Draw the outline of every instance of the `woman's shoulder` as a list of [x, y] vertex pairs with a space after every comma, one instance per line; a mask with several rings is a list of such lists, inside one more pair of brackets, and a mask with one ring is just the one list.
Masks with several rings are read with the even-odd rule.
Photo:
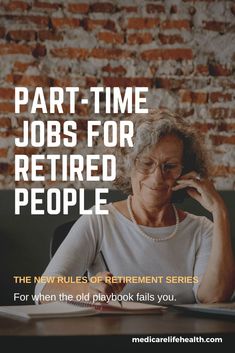
[[126, 218], [130, 220], [130, 217], [129, 212], [127, 207], [127, 203], [126, 200], [122, 200], [115, 202], [110, 205], [113, 206], [114, 209], [120, 213]]
[[111, 201], [111, 203], [103, 204], [99, 206], [98, 210], [95, 205], [90, 208], [86, 214], [80, 214], [74, 224], [75, 227], [81, 227], [81, 226], [90, 228], [91, 227], [97, 227], [102, 228], [102, 225], [106, 223], [105, 222], [107, 219], [110, 224], [112, 221], [112, 219], [116, 218], [119, 213], [122, 213], [122, 207], [119, 205], [116, 208], [116, 204], [120, 204], [119, 203], [119, 202], [112, 203]]
[[198, 229], [200, 229], [200, 234], [203, 235], [212, 233], [213, 227], [213, 223], [210, 219], [203, 215], [197, 215], [187, 212], [187, 218], [189, 227], [190, 226], [195, 227]]

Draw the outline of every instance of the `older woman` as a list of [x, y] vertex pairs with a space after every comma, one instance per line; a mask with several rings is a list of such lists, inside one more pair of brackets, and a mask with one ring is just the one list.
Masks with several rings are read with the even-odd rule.
[[[202, 145], [195, 132], [179, 117], [167, 111], [154, 110], [144, 116], [132, 116], [135, 125], [134, 148], [121, 149], [117, 151], [119, 165], [118, 176], [115, 183], [117, 187], [128, 194], [128, 199], [103, 206], [109, 210], [109, 215], [87, 215], [78, 219], [45, 271], [44, 275], [65, 276], [82, 276], [86, 270], [90, 276], [99, 274], [104, 280], [99, 283], [62, 284], [58, 283], [42, 285], [37, 285], [36, 292], [46, 294], [63, 292], [72, 294], [87, 293], [91, 295], [98, 293], [131, 293], [137, 301], [141, 293], [158, 304], [162, 295], [167, 295], [177, 303], [192, 303], [196, 301], [207, 303], [229, 301], [234, 289], [234, 261], [230, 238], [228, 216], [225, 204], [208, 177], [208, 169]], [[176, 208], [174, 202], [181, 200], [187, 195], [195, 199], [212, 214], [213, 222], [204, 217], [199, 217]], [[105, 279], [106, 275], [140, 277], [151, 276], [160, 278], [158, 283], [106, 283]]]

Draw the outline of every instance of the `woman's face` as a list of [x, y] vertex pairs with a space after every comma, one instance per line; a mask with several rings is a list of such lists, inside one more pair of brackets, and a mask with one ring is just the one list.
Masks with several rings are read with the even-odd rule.
[[148, 205], [151, 207], [163, 205], [170, 201], [172, 194], [172, 188], [175, 184], [176, 179], [180, 176], [183, 156], [183, 142], [176, 135], [168, 135], [161, 138], [157, 144], [147, 151], [140, 154], [137, 159], [135, 165], [131, 173], [131, 179], [133, 195], [142, 201], [146, 206]]

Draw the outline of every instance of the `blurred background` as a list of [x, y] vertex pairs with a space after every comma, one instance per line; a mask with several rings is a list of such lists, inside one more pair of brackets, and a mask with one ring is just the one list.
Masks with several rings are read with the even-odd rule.
[[[235, 190], [235, 109], [234, 100], [235, 84], [234, 79], [235, 53], [235, 1], [221, 0], [178, 0], [156, 1], [137, 0], [103, 1], [64, 1], [60, 0], [38, 1], [1, 1], [0, 9], [0, 186], [3, 190], [15, 188], [14, 173], [14, 153], [32, 154], [43, 153], [86, 153], [86, 120], [93, 117], [91, 106], [80, 103], [82, 97], [89, 97], [89, 86], [118, 86], [124, 88], [128, 86], [148, 86], [147, 106], [167, 108], [181, 114], [204, 135], [213, 165], [212, 173], [218, 190]], [[52, 149], [29, 147], [19, 149], [14, 146], [14, 136], [22, 136], [22, 123], [24, 119], [33, 120], [57, 119], [62, 123], [67, 119], [75, 120], [78, 124], [79, 143], [76, 149], [61, 147]], [[76, 114], [70, 114], [68, 101], [63, 104], [64, 114], [30, 114], [26, 106], [21, 114], [14, 115], [14, 86], [25, 86], [30, 90], [32, 98], [36, 86], [42, 86], [49, 100], [49, 87], [54, 86], [66, 87], [71, 86], [79, 87], [80, 91], [76, 105]], [[43, 183], [27, 183], [28, 186], [39, 186], [48, 187], [61, 184], [48, 181]], [[18, 182], [18, 186], [26, 185], [26, 182]], [[108, 117], [99, 116], [100, 120]]]

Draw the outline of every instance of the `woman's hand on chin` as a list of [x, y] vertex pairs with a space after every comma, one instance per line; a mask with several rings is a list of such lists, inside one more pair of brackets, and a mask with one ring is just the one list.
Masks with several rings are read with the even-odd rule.
[[197, 173], [194, 171], [186, 174], [176, 181], [177, 185], [175, 185], [171, 190], [175, 191], [186, 188], [187, 193], [193, 198], [199, 202], [205, 209], [212, 213], [216, 212], [222, 208], [226, 211], [226, 207], [224, 201], [215, 188], [213, 183], [210, 179], [206, 178], [199, 178]]

